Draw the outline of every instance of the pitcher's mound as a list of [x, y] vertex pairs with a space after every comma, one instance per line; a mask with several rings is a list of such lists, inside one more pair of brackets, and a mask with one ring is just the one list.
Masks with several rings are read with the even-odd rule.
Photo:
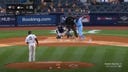
[[30, 62], [16, 63], [11, 63], [6, 65], [6, 68], [15, 69], [71, 69], [84, 68], [88, 68], [94, 66], [94, 65], [90, 63], [78, 62], [68, 62], [54, 61], [51, 61], [47, 62]]

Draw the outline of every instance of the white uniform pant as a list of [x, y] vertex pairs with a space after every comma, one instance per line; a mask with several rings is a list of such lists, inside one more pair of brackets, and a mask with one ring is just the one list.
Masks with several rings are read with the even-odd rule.
[[60, 37], [64, 34], [63, 33], [59, 33], [58, 31], [57, 36], [61, 36]]
[[36, 47], [35, 43], [31, 43], [33, 44], [29, 44], [29, 62], [35, 61], [35, 53]]

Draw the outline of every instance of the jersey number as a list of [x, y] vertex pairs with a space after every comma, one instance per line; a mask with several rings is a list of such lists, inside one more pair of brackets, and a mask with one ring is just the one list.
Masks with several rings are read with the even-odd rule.
[[32, 37], [30, 35], [29, 40], [32, 40]]

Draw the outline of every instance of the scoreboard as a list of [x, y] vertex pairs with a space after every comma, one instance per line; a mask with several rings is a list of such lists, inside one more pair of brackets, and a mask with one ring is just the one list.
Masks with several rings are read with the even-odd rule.
[[35, 9], [33, 4], [7, 4], [6, 7], [7, 14], [17, 14], [15, 15], [24, 14], [33, 14]]

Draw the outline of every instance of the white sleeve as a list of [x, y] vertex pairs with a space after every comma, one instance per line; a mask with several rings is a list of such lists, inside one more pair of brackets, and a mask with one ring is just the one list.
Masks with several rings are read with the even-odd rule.
[[28, 42], [28, 37], [26, 37], [25, 42]]

